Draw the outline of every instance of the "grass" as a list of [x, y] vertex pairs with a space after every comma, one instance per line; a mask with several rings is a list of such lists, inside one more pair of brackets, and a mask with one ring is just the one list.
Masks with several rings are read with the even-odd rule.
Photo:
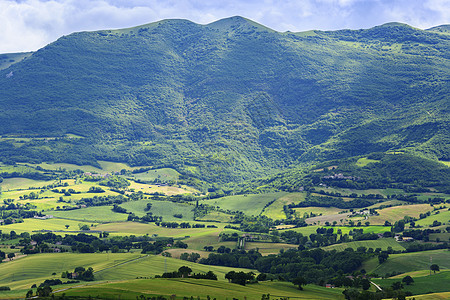
[[[151, 212], [156, 216], [162, 216], [164, 221], [173, 221], [180, 222], [193, 221], [194, 217], [194, 206], [188, 204], [176, 203], [168, 201], [145, 200], [141, 200], [137, 201], [131, 201], [123, 203], [120, 206], [137, 215], [141, 217], [148, 212], [144, 210], [150, 202], [152, 206], [149, 212]], [[182, 214], [183, 218], [178, 218], [174, 217], [174, 214]]]
[[175, 299], [181, 299], [192, 296], [201, 299], [205, 299], [208, 297], [219, 299], [261, 299], [263, 294], [269, 294], [273, 297], [280, 298], [287, 297], [299, 299], [343, 299], [342, 289], [328, 289], [321, 287], [310, 285], [305, 286], [303, 291], [299, 291], [292, 283], [286, 282], [264, 282], [243, 286], [222, 281], [201, 280], [191, 279], [140, 279], [135, 280], [101, 284], [87, 287], [82, 287], [65, 291], [67, 296], [82, 296], [86, 297], [90, 294], [94, 299], [97, 295], [100, 298], [116, 299], [118, 297], [121, 299], [135, 299], [140, 295], [145, 294], [146, 296], [161, 295]]
[[54, 211], [50, 213], [56, 218], [71, 220], [86, 222], [90, 222], [99, 223], [108, 222], [127, 221], [128, 214], [116, 213], [112, 211], [112, 206], [99, 206], [97, 207], [90, 207], [73, 210], [65, 211]]
[[401, 272], [403, 273], [421, 270], [428, 269], [430, 265], [430, 257], [432, 258], [432, 262], [439, 265], [441, 269], [450, 269], [450, 251], [446, 250], [433, 250], [431, 251], [427, 251], [410, 253], [394, 254], [389, 255], [388, 260], [379, 266], [377, 258], [372, 258], [364, 262], [362, 267], [369, 273], [375, 273], [381, 275], [394, 272]]
[[234, 211], [241, 211], [248, 215], [260, 215], [262, 212], [264, 207], [270, 202], [282, 197], [288, 194], [284, 192], [274, 192], [276, 193], [258, 194], [252, 194], [229, 196], [215, 199], [199, 201], [202, 203], [219, 207], [222, 209]]
[[442, 223], [449, 224], [450, 224], [450, 212], [447, 208], [443, 210], [440, 210], [438, 214], [433, 214], [435, 212], [431, 212], [433, 213], [430, 216], [420, 220], [416, 221], [416, 224], [422, 226], [426, 226], [433, 225], [431, 224], [435, 221], [438, 221]]
[[[8, 232], [12, 230], [19, 234], [23, 232], [30, 232], [42, 230], [63, 231], [75, 231], [79, 230], [79, 224], [85, 224], [92, 225], [90, 224], [96, 225], [96, 223], [86, 223], [78, 221], [53, 218], [52, 219], [42, 220], [32, 218], [30, 219], [24, 219], [24, 223], [17, 223], [6, 225], [1, 226], [0, 229], [4, 232]], [[65, 228], [65, 225], [69, 225], [68, 229]]]
[[357, 160], [356, 165], [360, 167], [364, 167], [371, 163], [375, 163], [380, 162], [379, 160], [375, 160], [367, 158], [368, 157], [362, 157]]
[[32, 255], [6, 263], [2, 263], [0, 275], [0, 285], [9, 286], [13, 289], [24, 289], [28, 288], [34, 283], [38, 284], [48, 278], [53, 278], [52, 273], [57, 273], [56, 278], [60, 278], [62, 272], [73, 270], [76, 266], [93, 267], [94, 271], [99, 271], [103, 269], [109, 268], [124, 262], [140, 257], [140, 254], [134, 253], [92, 253], [88, 254], [70, 253], [48, 253], [44, 254], [36, 254]]
[[371, 248], [375, 250], [376, 248], [380, 248], [385, 251], [389, 246], [394, 250], [405, 250], [405, 248], [400, 244], [392, 238], [384, 238], [376, 240], [357, 241], [339, 244], [332, 245], [321, 248], [327, 250], [333, 250], [342, 251], [347, 248], [351, 248], [355, 250], [359, 247], [366, 247], [367, 249]]
[[[420, 294], [434, 293], [441, 292], [449, 292], [450, 271], [442, 271], [430, 275], [417, 277], [413, 277], [414, 283], [410, 285], [404, 285], [404, 291], [409, 291], [413, 293], [413, 295]], [[398, 277], [394, 279], [373, 279], [373, 281], [382, 287], [388, 287], [392, 285], [395, 281], [402, 281]]]
[[296, 193], [289, 193], [280, 197], [273, 203], [264, 210], [263, 215], [264, 215], [275, 220], [278, 219], [284, 219], [287, 217], [286, 216], [283, 209], [284, 205], [288, 205], [292, 203], [298, 203], [304, 201], [306, 196], [306, 193], [302, 193], [298, 192]]
[[178, 180], [180, 173], [174, 169], [170, 168], [164, 168], [160, 169], [151, 170], [141, 173], [133, 174], [133, 177], [138, 180], [145, 181], [153, 181], [157, 179], [162, 182], [173, 181], [174, 181]]
[[297, 249], [298, 245], [279, 243], [275, 243], [255, 242], [247, 242], [245, 245], [245, 250], [256, 249], [263, 255], [278, 254], [282, 248], [284, 250], [293, 249]]
[[[0, 183], [3, 193], [4, 191], [20, 189], [38, 188], [43, 187], [47, 185], [52, 183], [53, 181], [34, 180], [26, 178], [5, 178], [2, 183]], [[37, 191], [39, 190], [35, 190], [35, 192]]]
[[386, 208], [376, 211], [380, 214], [377, 216], [370, 216], [368, 220], [371, 224], [375, 225], [377, 224], [381, 225], [386, 221], [393, 223], [396, 221], [400, 220], [407, 216], [418, 218], [421, 213], [424, 213], [433, 209], [429, 204], [416, 204], [412, 205], [405, 205]]
[[196, 219], [200, 221], [203, 220], [212, 220], [218, 222], [227, 223], [231, 222], [232, 218], [232, 215], [231, 215], [216, 211], [213, 211], [207, 214], [207, 215], [200, 218], [198, 218]]

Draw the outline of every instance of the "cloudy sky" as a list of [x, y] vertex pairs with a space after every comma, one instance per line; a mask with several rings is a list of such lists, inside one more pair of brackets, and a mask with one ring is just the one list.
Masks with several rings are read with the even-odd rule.
[[188, 19], [201, 24], [206, 24], [222, 18], [238, 15], [246, 17], [278, 31], [304, 31], [313, 29], [330, 30], [349, 28], [354, 29], [368, 28], [389, 22], [402, 22], [418, 28], [424, 29], [443, 24], [450, 24], [450, 0], [216, 0], [47, 0], [0, 0], [0, 53], [30, 51], [36, 50], [64, 35], [77, 31], [111, 29], [130, 27], [169, 18], [179, 18]]

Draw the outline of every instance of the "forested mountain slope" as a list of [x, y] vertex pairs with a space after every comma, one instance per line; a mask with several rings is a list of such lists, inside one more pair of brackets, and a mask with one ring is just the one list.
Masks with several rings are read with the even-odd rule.
[[[205, 25], [199, 25], [186, 20], [166, 20], [130, 29], [75, 33], [64, 37], [0, 71], [0, 146], [0, 155], [7, 161], [41, 161], [45, 160], [95, 164], [97, 159], [123, 161], [136, 165], [173, 166], [182, 172], [210, 181], [242, 180], [281, 170], [301, 163], [341, 158], [375, 152], [401, 149], [435, 159], [450, 160], [449, 146], [450, 42], [447, 25], [423, 31], [403, 24], [391, 23], [365, 30], [315, 31], [296, 33], [280, 33], [241, 17], [233, 17]], [[18, 137], [57, 137], [57, 139], [35, 139], [17, 140]]]

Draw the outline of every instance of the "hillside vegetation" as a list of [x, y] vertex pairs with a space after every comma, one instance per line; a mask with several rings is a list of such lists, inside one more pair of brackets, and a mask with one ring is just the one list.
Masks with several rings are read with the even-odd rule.
[[141, 165], [172, 167], [183, 174], [209, 181], [223, 182], [254, 178], [304, 163], [400, 149], [434, 159], [449, 160], [449, 55], [450, 36], [438, 28], [427, 31], [416, 29], [404, 24], [392, 23], [365, 30], [313, 31], [306, 33], [278, 33], [242, 17], [233, 17], [205, 25], [199, 25], [186, 20], [166, 20], [128, 29], [73, 33], [29, 55], [4, 55], [0, 80], [0, 123], [9, 125], [0, 127], [0, 153], [4, 162], [26, 161], [39, 163], [46, 161], [87, 164], [99, 167], [98, 160], [109, 160]]

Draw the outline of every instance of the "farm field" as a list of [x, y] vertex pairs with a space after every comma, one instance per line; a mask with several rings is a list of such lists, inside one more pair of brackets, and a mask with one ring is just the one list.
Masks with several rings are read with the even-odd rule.
[[231, 215], [216, 211], [212, 211], [206, 215], [196, 219], [199, 221], [206, 221], [204, 220], [210, 221], [214, 221], [218, 222], [227, 223], [231, 222], [232, 218], [232, 215]]
[[[155, 216], [162, 216], [164, 221], [174, 221], [178, 222], [193, 221], [194, 217], [194, 211], [195, 206], [187, 204], [170, 202], [170, 201], [144, 200], [140, 200], [138, 201], [131, 201], [120, 204], [120, 206], [140, 217], [144, 216], [147, 212], [151, 212]], [[149, 211], [145, 211], [148, 203], [150, 203], [153, 205]], [[182, 214], [182, 218], [174, 217], [174, 214]]]
[[282, 192], [275, 192], [277, 193], [258, 194], [240, 195], [230, 196], [214, 199], [198, 201], [201, 203], [220, 207], [221, 209], [235, 211], [241, 211], [248, 215], [252, 215], [256, 216], [261, 214], [264, 207], [270, 202], [282, 197], [288, 193]]
[[48, 213], [53, 215], [55, 218], [71, 220], [85, 222], [93, 222], [97, 223], [110, 222], [126, 221], [128, 216], [127, 214], [120, 213], [116, 213], [112, 211], [113, 206], [99, 206], [97, 207], [90, 207], [64, 211], [53, 211]]
[[[136, 280], [76, 288], [64, 292], [69, 296], [82, 296], [86, 297], [90, 294], [94, 299], [97, 295], [102, 298], [113, 298], [120, 294], [122, 299], [134, 299], [145, 292], [145, 296], [156, 295], [163, 295], [167, 296], [176, 295], [176, 299], [183, 299], [183, 297], [199, 297], [204, 300], [208, 297], [219, 299], [228, 299], [232, 298], [241, 299], [261, 299], [262, 294], [269, 294], [273, 297], [290, 297], [298, 299], [343, 299], [342, 289], [328, 289], [321, 287], [310, 285], [305, 286], [303, 291], [299, 291], [292, 283], [286, 282], [265, 282], [243, 286], [222, 281], [201, 280], [191, 279], [143, 279]], [[125, 294], [124, 290], [129, 290]]]
[[389, 246], [394, 250], [399, 250], [401, 251], [406, 249], [393, 238], [383, 238], [381, 239], [375, 240], [357, 241], [327, 246], [322, 248], [323, 249], [328, 251], [332, 250], [343, 251], [347, 248], [351, 248], [355, 250], [359, 247], [366, 247], [367, 249], [371, 248], [375, 250], [376, 248], [380, 248], [385, 251]]
[[304, 201], [306, 196], [306, 193], [296, 192], [294, 193], [289, 193], [284, 195], [279, 198], [265, 209], [262, 214], [266, 216], [275, 220], [280, 219], [284, 219], [287, 217], [286, 216], [283, 209], [284, 205], [288, 205], [294, 203], [298, 203]]
[[[404, 285], [404, 290], [412, 292], [414, 295], [419, 294], [424, 294], [432, 292], [444, 292], [448, 291], [448, 284], [450, 281], [450, 271], [443, 271], [439, 272], [436, 272], [436, 274], [426, 275], [428, 276], [413, 277], [414, 281], [411, 285]], [[398, 278], [393, 279], [389, 278], [390, 279], [372, 279], [375, 283], [383, 287], [388, 287], [392, 285], [395, 281], [402, 281]]]
[[21, 189], [38, 188], [43, 187], [47, 185], [52, 183], [53, 181], [36, 180], [25, 178], [20, 177], [16, 177], [14, 178], [5, 178], [1, 184], [0, 182], [0, 188], [1, 186], [3, 192], [15, 189]]
[[380, 214], [377, 216], [369, 216], [368, 221], [373, 225], [382, 225], [386, 221], [393, 223], [404, 218], [406, 216], [418, 218], [421, 213], [425, 213], [434, 209], [428, 204], [416, 204], [414, 205], [405, 205], [386, 208], [376, 211]]
[[253, 242], [246, 242], [245, 246], [245, 250], [258, 249], [259, 252], [264, 256], [272, 254], [278, 254], [282, 248], [284, 250], [293, 249], [297, 249], [298, 245], [291, 244], [277, 243], [254, 242]]
[[62, 272], [67, 271], [72, 271], [75, 267], [82, 266], [89, 266], [93, 267], [94, 271], [99, 271], [142, 256], [137, 253], [91, 253], [87, 254], [71, 253], [49, 253], [47, 254], [36, 254], [32, 255], [6, 263], [2, 263], [0, 275], [0, 285], [5, 286], [9, 286], [13, 289], [27, 289], [34, 283], [38, 284], [48, 278], [53, 278], [52, 273], [57, 273], [56, 278], [60, 278]]
[[428, 226], [432, 225], [435, 220], [444, 224], [450, 224], [450, 211], [447, 209], [442, 209], [444, 210], [440, 210], [438, 214], [432, 214], [436, 212], [434, 212], [429, 216], [423, 219], [416, 221], [416, 224], [422, 226]]
[[146, 181], [153, 181], [157, 179], [157, 180], [161, 182], [174, 181], [178, 180], [180, 173], [174, 169], [168, 168], [163, 168], [159, 169], [151, 170], [141, 173], [133, 174], [132, 177], [137, 180]]
[[388, 260], [379, 266], [376, 256], [363, 263], [363, 268], [369, 273], [375, 273], [381, 275], [394, 272], [400, 272], [404, 273], [428, 269], [430, 265], [430, 257], [432, 258], [432, 262], [439, 265], [441, 269], [450, 269], [450, 252], [447, 250], [433, 250], [431, 251], [396, 254], [390, 254]]
[[[8, 232], [12, 230], [19, 234], [23, 232], [32, 232], [44, 230], [55, 231], [62, 231], [60, 232], [54, 232], [57, 234], [65, 234], [65, 232], [70, 233], [70, 231], [79, 231], [79, 224], [84, 224], [97, 226], [97, 223], [74, 221], [76, 220], [69, 220], [53, 218], [44, 220], [37, 219], [33, 218], [28, 219], [24, 219], [24, 223], [15, 223], [1, 226], [0, 229], [4, 232]], [[69, 229], [66, 229], [65, 225], [69, 225]]]

